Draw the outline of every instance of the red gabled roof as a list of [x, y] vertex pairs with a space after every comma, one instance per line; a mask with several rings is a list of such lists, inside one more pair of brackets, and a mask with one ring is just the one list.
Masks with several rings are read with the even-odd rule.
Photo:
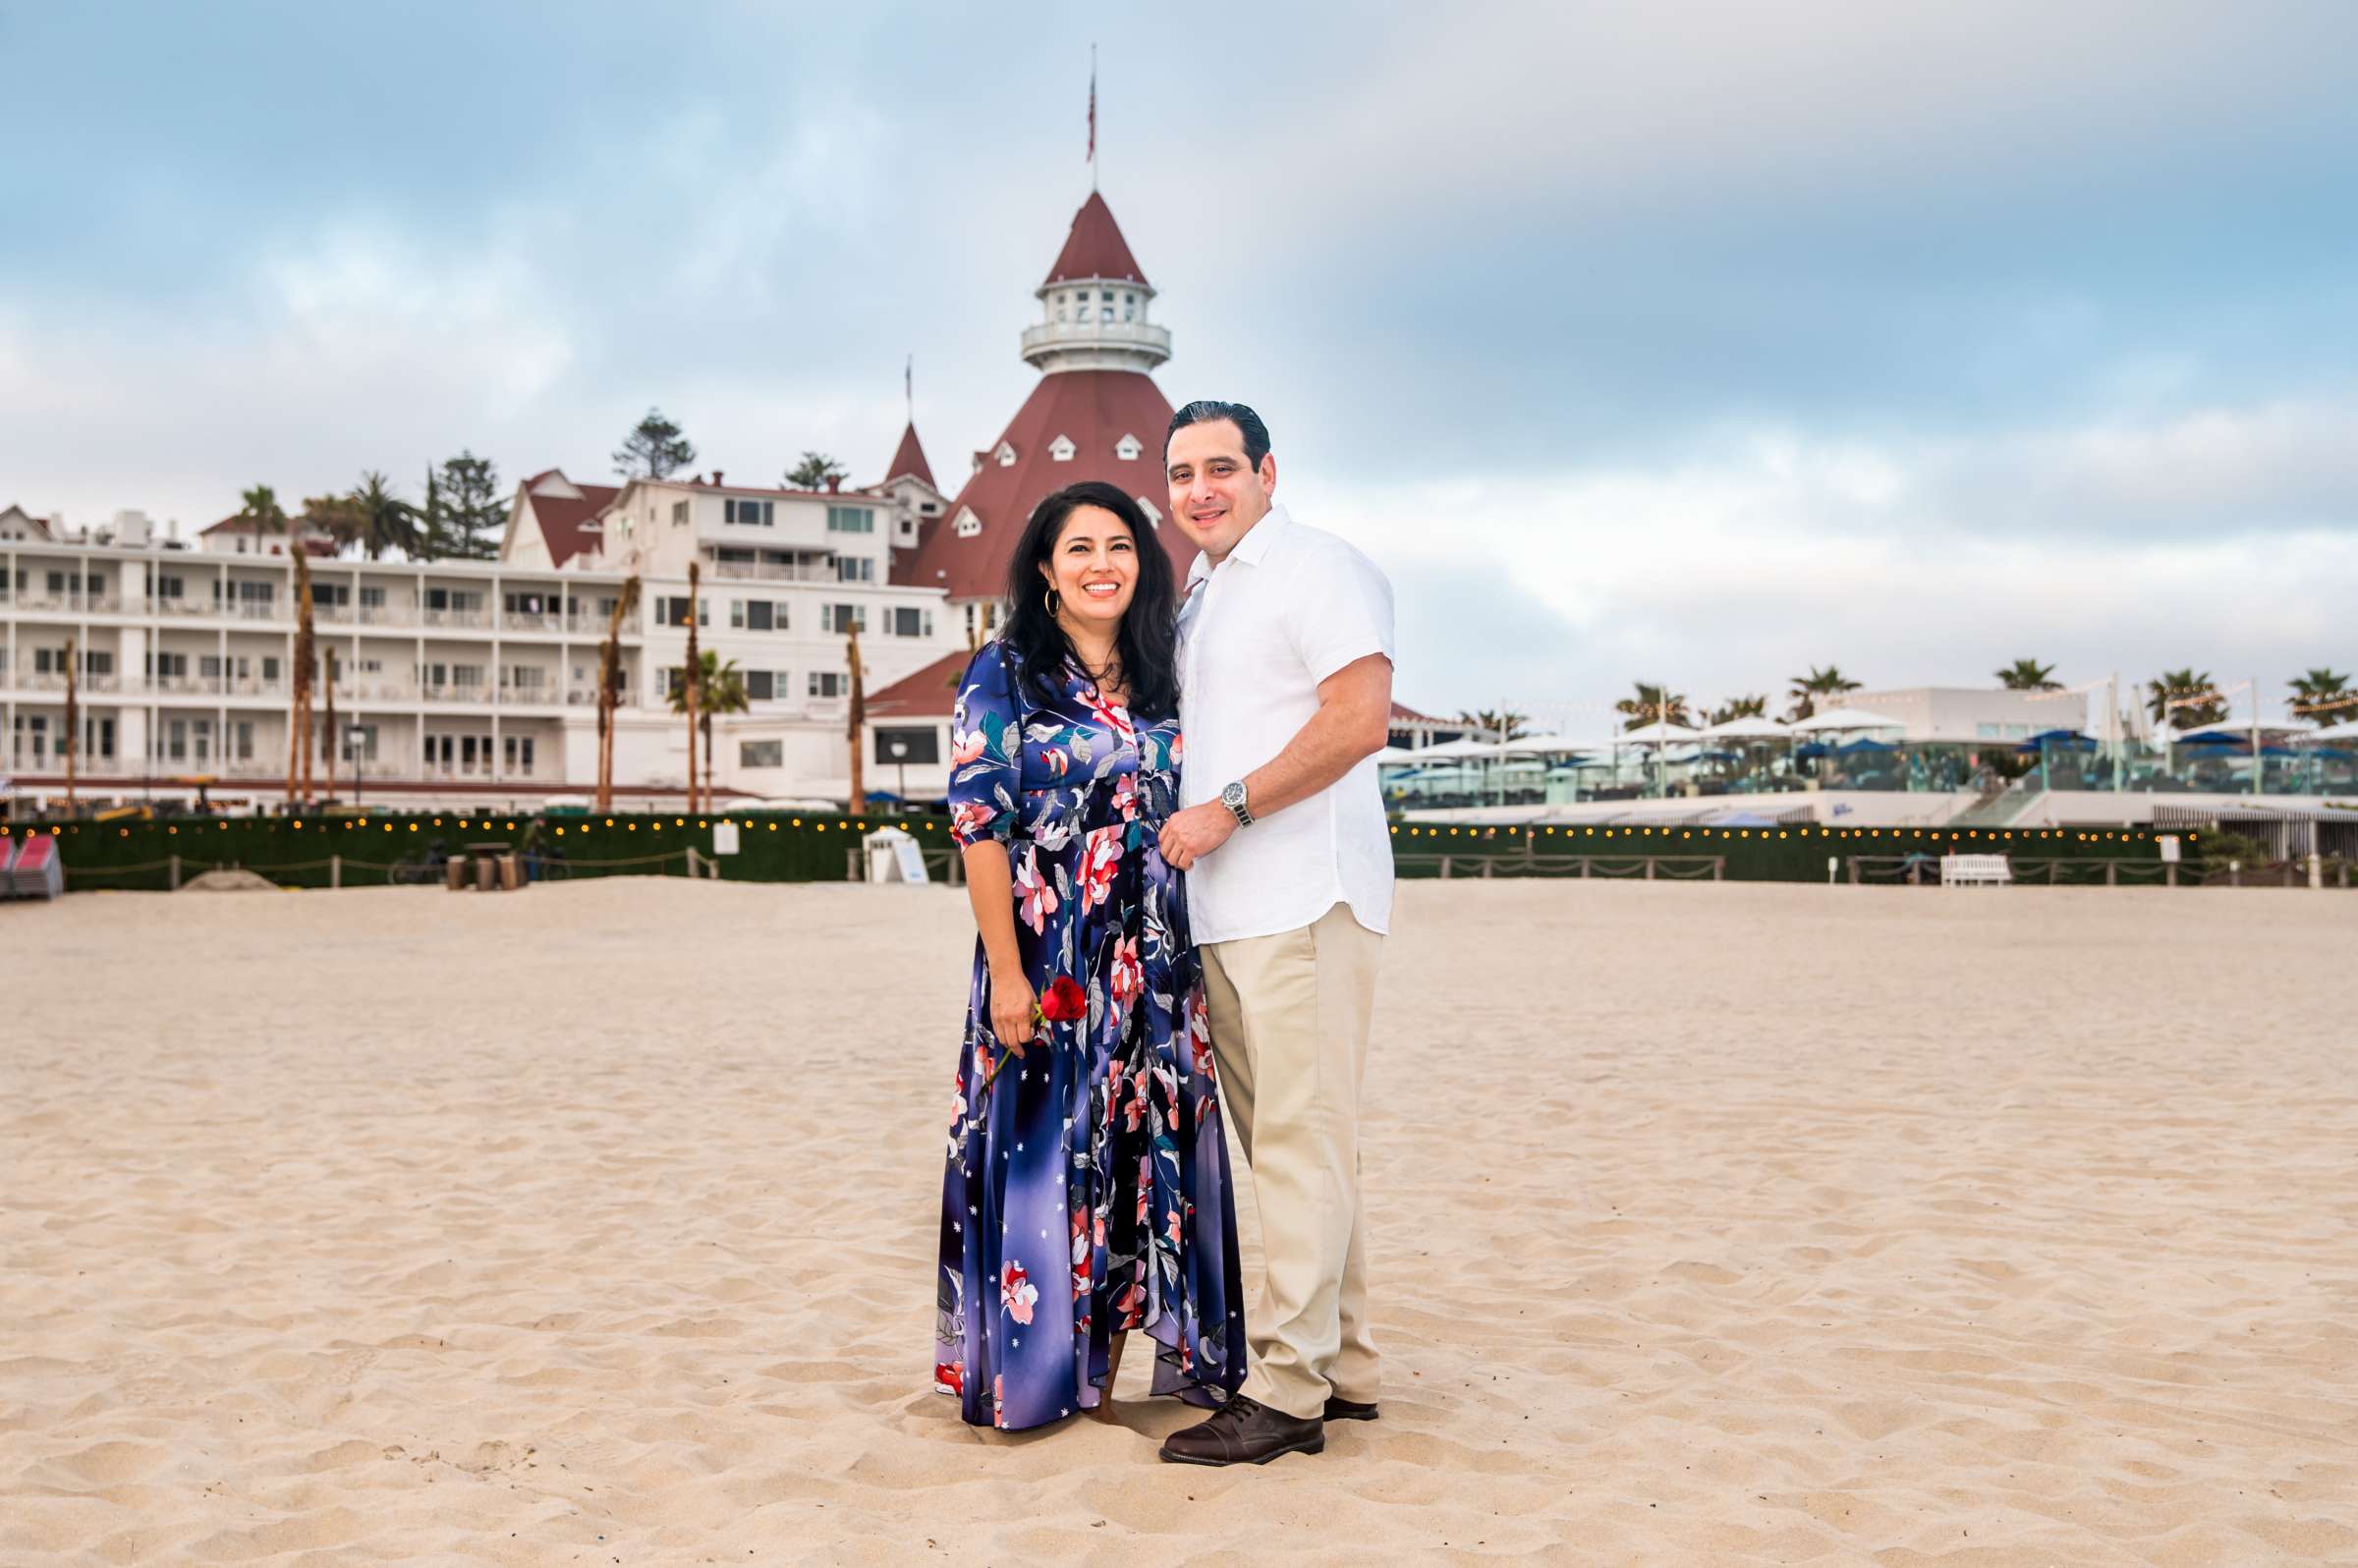
[[866, 717], [871, 720], [882, 718], [903, 719], [951, 716], [955, 704], [957, 682], [972, 658], [972, 652], [961, 650], [938, 660], [866, 698]]
[[[1044, 374], [990, 451], [1012, 444], [1018, 461], [1004, 467], [989, 453], [940, 516], [930, 520], [905, 575], [896, 551], [894, 582], [909, 586], [944, 588], [953, 599], [995, 598], [1003, 593], [1009, 557], [1033, 509], [1049, 493], [1080, 480], [1105, 480], [1152, 505], [1151, 517], [1167, 512], [1167, 488], [1160, 466], [1163, 436], [1173, 410], [1155, 382], [1142, 371], [1083, 370]], [[1181, 581], [1198, 551], [1167, 516], [1155, 531]], [[1071, 461], [1056, 462], [1050, 449], [1059, 435], [1069, 438], [1077, 449]], [[1140, 457], [1124, 462], [1115, 453], [1124, 435], [1138, 438]], [[969, 511], [980, 521], [981, 532], [961, 538], [956, 522]]]
[[[600, 534], [589, 526], [597, 514], [619, 494], [619, 487], [566, 481], [582, 493], [580, 499], [529, 492], [532, 481], [526, 481], [533, 516], [539, 523], [553, 565], [561, 567], [576, 555], [596, 550]], [[557, 471], [534, 476], [535, 481]]]
[[938, 489], [912, 420], [906, 426], [898, 447], [888, 465], [883, 478], [886, 483], [905, 476], [917, 477], [929, 488]]
[[1075, 215], [1068, 237], [1042, 286], [1069, 280], [1091, 278], [1125, 279], [1144, 285], [1147, 281], [1101, 195], [1095, 191]]
[[1389, 716], [1392, 720], [1423, 724], [1436, 724], [1450, 723], [1455, 721], [1437, 719], [1413, 709], [1402, 703], [1395, 700], [1391, 704]]

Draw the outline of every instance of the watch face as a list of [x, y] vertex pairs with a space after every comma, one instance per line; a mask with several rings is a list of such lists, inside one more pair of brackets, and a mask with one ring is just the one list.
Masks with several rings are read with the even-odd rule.
[[1245, 791], [1241, 783], [1231, 783], [1223, 789], [1221, 797], [1224, 803], [1233, 806], [1242, 804], [1245, 797]]

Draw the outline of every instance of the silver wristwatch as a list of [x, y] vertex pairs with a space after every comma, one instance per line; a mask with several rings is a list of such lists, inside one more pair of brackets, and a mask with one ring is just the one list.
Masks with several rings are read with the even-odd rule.
[[1251, 826], [1255, 819], [1249, 809], [1245, 784], [1241, 780], [1228, 783], [1222, 790], [1219, 797], [1220, 803], [1227, 808], [1236, 819], [1239, 826]]

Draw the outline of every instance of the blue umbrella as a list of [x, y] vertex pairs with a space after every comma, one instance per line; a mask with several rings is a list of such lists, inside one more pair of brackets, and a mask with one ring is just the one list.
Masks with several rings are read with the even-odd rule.
[[2231, 748], [2247, 745], [2247, 738], [2215, 731], [2205, 734], [2186, 738], [2173, 743], [2186, 747], [2209, 747]]
[[1853, 755], [1871, 753], [1891, 753], [1898, 749], [1895, 744], [1877, 740], [1867, 737], [1861, 737], [1835, 748], [1838, 753], [1844, 755]]
[[1831, 755], [1832, 749], [1822, 742], [1810, 741], [1794, 749], [1793, 756], [1803, 758], [1818, 758]]

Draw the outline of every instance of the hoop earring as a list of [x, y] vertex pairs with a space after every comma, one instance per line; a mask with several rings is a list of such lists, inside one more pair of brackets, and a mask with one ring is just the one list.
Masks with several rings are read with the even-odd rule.
[[1056, 615], [1060, 607], [1060, 596], [1054, 587], [1048, 587], [1043, 593], [1043, 602], [1047, 612], [1052, 620]]

